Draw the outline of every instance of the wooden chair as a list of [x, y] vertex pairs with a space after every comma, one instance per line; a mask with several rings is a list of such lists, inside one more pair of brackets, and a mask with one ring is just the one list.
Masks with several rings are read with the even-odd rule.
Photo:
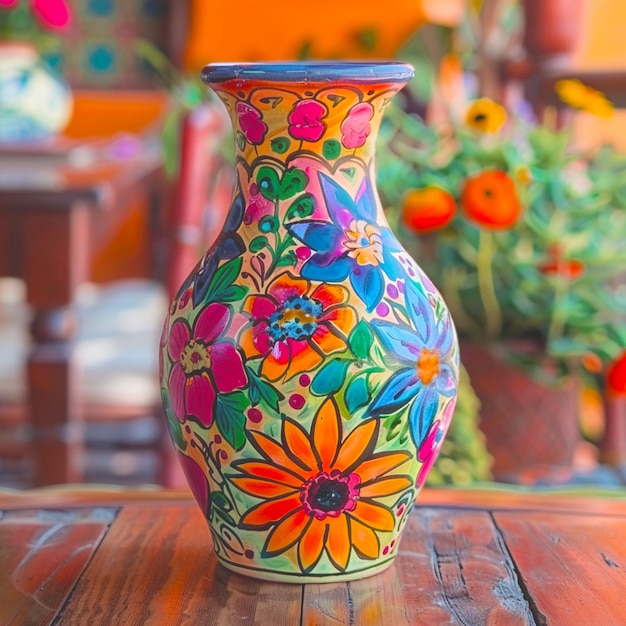
[[53, 163], [40, 154], [38, 164], [48, 163], [50, 177], [20, 188], [4, 180], [0, 186], [0, 245], [0, 276], [14, 276], [23, 281], [10, 287], [8, 307], [0, 305], [0, 347], [3, 336], [10, 338], [8, 355], [14, 356], [5, 366], [4, 397], [0, 396], [0, 483], [9, 486], [37, 486], [82, 481], [128, 484], [141, 482], [180, 485], [182, 480], [161, 412], [157, 370], [160, 327], [173, 294], [220, 227], [231, 196], [228, 171], [219, 151], [227, 126], [221, 105], [209, 105], [186, 113], [182, 120], [179, 174], [174, 182], [165, 182], [152, 146], [149, 164], [138, 158], [119, 163], [72, 168], [57, 154]]

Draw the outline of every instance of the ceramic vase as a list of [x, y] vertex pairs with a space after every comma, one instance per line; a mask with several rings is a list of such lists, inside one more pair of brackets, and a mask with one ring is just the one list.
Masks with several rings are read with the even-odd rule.
[[28, 43], [7, 41], [0, 43], [0, 143], [15, 143], [39, 141], [50, 138], [62, 131], [70, 120], [73, 104], [73, 99], [70, 87], [41, 60], [35, 48]]
[[437, 455], [454, 410], [458, 380], [458, 345], [450, 315], [436, 288], [399, 244], [386, 221], [375, 186], [375, 139], [384, 109], [414, 73], [409, 65], [397, 63], [316, 63], [310, 64], [208, 65], [201, 76], [225, 104], [235, 131], [237, 184], [228, 216], [219, 236], [182, 286], [168, 313], [161, 342], [162, 395], [170, 431], [193, 493], [207, 518], [217, 556], [226, 568], [254, 577], [290, 582], [321, 582], [347, 580], [372, 575], [391, 565], [409, 512]]

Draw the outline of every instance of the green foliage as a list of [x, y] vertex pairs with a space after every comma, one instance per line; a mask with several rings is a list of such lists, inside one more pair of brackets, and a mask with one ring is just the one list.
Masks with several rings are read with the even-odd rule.
[[248, 399], [245, 393], [238, 391], [228, 394], [218, 394], [216, 402], [215, 420], [219, 431], [223, 437], [233, 449], [237, 451], [241, 449], [246, 444], [245, 411], [249, 405]]
[[[419, 118], [396, 107], [388, 116], [377, 153], [378, 187], [398, 237], [442, 291], [460, 333], [475, 339], [494, 340], [528, 337], [540, 341], [566, 372], [586, 354], [594, 353], [608, 363], [626, 346], [626, 315], [621, 273], [626, 261], [626, 248], [623, 244], [626, 227], [626, 158], [607, 146], [592, 156], [575, 149], [567, 132], [511, 119], [503, 131], [491, 134], [476, 132], [460, 123], [442, 130], [433, 128]], [[469, 218], [461, 198], [467, 179], [489, 169], [499, 169], [513, 182], [521, 207], [521, 217], [511, 228], [491, 229]], [[450, 193], [457, 205], [455, 217], [448, 225], [429, 233], [414, 232], [401, 217], [406, 189], [423, 189], [432, 185]]]
[[248, 290], [247, 286], [235, 284], [235, 281], [241, 269], [242, 263], [241, 256], [226, 262], [219, 267], [212, 279], [205, 296], [205, 303], [216, 301], [223, 302], [230, 302], [242, 300], [246, 295]]
[[255, 406], [262, 402], [276, 414], [280, 412], [279, 402], [284, 399], [283, 394], [275, 387], [262, 380], [254, 371], [251, 367], [246, 366], [249, 383], [249, 395], [252, 406]]

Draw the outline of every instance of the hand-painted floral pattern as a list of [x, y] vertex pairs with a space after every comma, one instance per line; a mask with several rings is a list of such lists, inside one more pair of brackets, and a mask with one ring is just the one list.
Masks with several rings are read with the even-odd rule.
[[456, 403], [456, 398], [452, 398], [446, 405], [441, 419], [436, 419], [418, 452], [417, 458], [422, 464], [417, 477], [416, 484], [419, 488], [423, 486], [432, 467], [436, 460], [446, 433], [451, 421]]
[[198, 265], [182, 286], [179, 292], [179, 296], [193, 284], [192, 296], [193, 306], [199, 306], [204, 300], [219, 263], [225, 260], [230, 260], [241, 257], [246, 248], [238, 230], [242, 223], [244, 212], [244, 201], [243, 196], [240, 192], [235, 198], [232, 204], [218, 241], [209, 250], [201, 260]]
[[330, 221], [302, 220], [288, 226], [289, 232], [312, 249], [313, 253], [303, 266], [301, 272], [306, 279], [339, 282], [348, 278], [357, 295], [366, 305], [368, 311], [372, 311], [381, 300], [385, 287], [384, 270], [391, 276], [402, 276], [403, 272], [392, 253], [400, 251], [398, 243], [389, 230], [377, 222], [376, 204], [372, 190], [366, 178], [354, 199], [335, 181], [324, 174], [320, 174], [320, 181]]
[[228, 393], [245, 386], [246, 379], [241, 356], [232, 342], [222, 337], [231, 320], [231, 313], [228, 307], [220, 303], [211, 303], [198, 316], [193, 327], [182, 317], [175, 319], [171, 328], [167, 349], [172, 365], [168, 382], [172, 403], [172, 409], [181, 422], [188, 416], [194, 417], [202, 424], [210, 426], [213, 420], [215, 401], [218, 393]]
[[231, 115], [235, 133], [236, 191], [224, 228], [184, 283], [170, 308], [161, 340], [160, 366], [163, 401], [168, 427], [192, 490], [209, 523], [216, 555], [225, 566], [262, 578], [275, 572], [283, 580], [321, 580], [366, 575], [384, 569], [393, 557], [412, 504], [437, 455], [453, 410], [458, 370], [458, 350], [451, 321], [435, 287], [408, 256], [389, 227], [375, 189], [374, 152], [377, 127], [389, 98], [402, 82], [367, 76], [346, 86], [319, 79], [302, 83], [259, 80], [239, 75], [215, 82], [215, 89]]
[[241, 331], [240, 342], [247, 359], [262, 358], [261, 374], [272, 382], [284, 377], [288, 379], [300, 373], [311, 370], [320, 365], [326, 356], [347, 349], [347, 336], [356, 323], [357, 318], [355, 310], [346, 304], [348, 293], [344, 287], [322, 284], [312, 289], [308, 281], [284, 273], [280, 275], [268, 286], [265, 294], [249, 296], [243, 306], [243, 312], [249, 316], [250, 324]]
[[250, 189], [250, 200], [244, 214], [243, 221], [246, 225], [249, 225], [260, 220], [264, 216], [273, 214], [274, 207], [273, 202], [264, 196], [256, 183], [253, 183]]
[[455, 336], [449, 315], [444, 313], [438, 320], [434, 317], [432, 304], [426, 294], [409, 285], [406, 290], [406, 302], [410, 325], [374, 319], [371, 323], [384, 348], [403, 366], [394, 371], [375, 397], [368, 409], [368, 415], [389, 415], [405, 407], [409, 407], [409, 428], [416, 447], [420, 449], [439, 411], [440, 400], [456, 396], [458, 375], [458, 366], [455, 350]]
[[178, 459], [188, 484], [191, 490], [193, 495], [205, 516], [210, 516], [210, 509], [211, 505], [209, 489], [203, 465], [199, 465], [196, 459], [186, 454], [179, 453]]
[[296, 546], [298, 565], [304, 573], [313, 569], [325, 550], [334, 568], [344, 572], [354, 551], [361, 559], [377, 559], [380, 554], [380, 541], [378, 533], [394, 531], [396, 522], [393, 512], [382, 500], [411, 488], [413, 482], [409, 475], [391, 473], [409, 460], [412, 456], [406, 451], [374, 453], [380, 424], [376, 418], [363, 421], [344, 438], [341, 420], [337, 406], [331, 398], [322, 405], [313, 421], [310, 434], [293, 419], [283, 419], [280, 443], [260, 432], [249, 431], [249, 439], [263, 459], [238, 461], [232, 465], [243, 474], [230, 479], [241, 491], [263, 500], [243, 515], [240, 524], [242, 528], [257, 530], [271, 529], [262, 551], [268, 556], [281, 554]]
[[361, 102], [353, 107], [349, 112], [347, 117], [342, 123], [340, 127], [342, 135], [341, 143], [345, 148], [352, 149], [362, 147], [372, 131], [370, 121], [374, 114], [372, 105], [368, 102]]
[[326, 126], [322, 120], [328, 113], [326, 106], [314, 99], [304, 99], [297, 102], [288, 116], [289, 128], [289, 133], [294, 139], [315, 142], [319, 140], [324, 133]]
[[238, 102], [236, 109], [241, 130], [247, 141], [254, 145], [257, 145], [262, 143], [267, 132], [268, 128], [263, 120], [260, 112], [249, 104], [242, 102]]

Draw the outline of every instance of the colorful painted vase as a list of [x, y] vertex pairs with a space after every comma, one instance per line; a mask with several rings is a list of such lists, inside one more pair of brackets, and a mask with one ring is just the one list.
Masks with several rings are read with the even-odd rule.
[[70, 88], [61, 77], [55, 74], [39, 57], [35, 48], [28, 43], [7, 41], [0, 43], [0, 143], [14, 143], [40, 141], [50, 138], [62, 131], [70, 120], [73, 104], [73, 96]]
[[376, 132], [386, 105], [414, 74], [410, 66], [399, 63], [313, 63], [309, 64], [208, 65], [202, 75], [228, 108], [235, 129], [237, 181], [232, 205], [221, 234], [183, 284], [169, 312], [164, 329], [161, 354], [163, 399], [170, 429], [190, 485], [210, 525], [215, 551], [222, 564], [232, 570], [258, 578], [297, 582], [325, 582], [361, 578], [381, 571], [392, 563], [409, 511], [438, 453], [455, 406], [458, 378], [458, 348], [453, 323], [438, 291], [399, 244], [387, 223], [375, 187], [374, 157]]

